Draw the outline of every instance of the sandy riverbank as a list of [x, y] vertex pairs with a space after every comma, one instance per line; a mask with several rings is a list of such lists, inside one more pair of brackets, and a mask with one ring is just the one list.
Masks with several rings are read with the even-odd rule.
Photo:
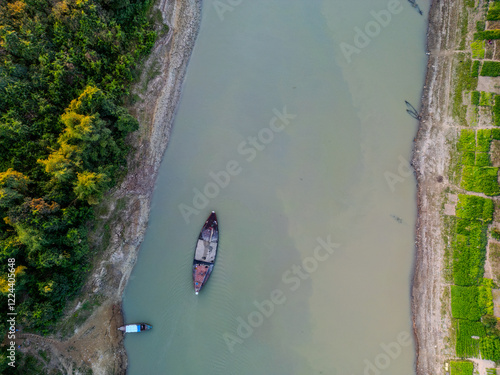
[[446, 359], [452, 354], [448, 352], [447, 338], [451, 323], [449, 302], [446, 296], [447, 286], [444, 277], [444, 250], [446, 245], [443, 238], [444, 226], [441, 214], [441, 208], [446, 195], [444, 190], [450, 186], [447, 175], [449, 165], [450, 145], [447, 141], [456, 136], [451, 115], [450, 95], [452, 88], [452, 64], [456, 47], [457, 24], [462, 10], [462, 1], [453, 2], [441, 0], [434, 0], [430, 12], [428, 34], [428, 51], [430, 52], [425, 86], [422, 101], [422, 119], [415, 142], [413, 161], [418, 184], [417, 196], [418, 214], [416, 232], [416, 255], [414, 277], [412, 289], [412, 302], [413, 322], [416, 341], [417, 355], [416, 367], [418, 375], [427, 375], [440, 373]]
[[[48, 350], [50, 358], [49, 369], [58, 369], [67, 374], [84, 374], [90, 367], [94, 375], [126, 374], [127, 358], [123, 343], [123, 334], [116, 329], [123, 322], [121, 299], [138, 254], [147, 227], [153, 190], [159, 167], [167, 145], [177, 106], [180, 98], [183, 81], [199, 28], [201, 13], [201, 0], [159, 0], [152, 11], [157, 21], [156, 27], [160, 36], [151, 54], [141, 69], [141, 77], [131, 90], [136, 100], [129, 108], [140, 123], [140, 129], [129, 138], [132, 149], [128, 162], [128, 173], [122, 183], [111, 192], [96, 210], [97, 225], [91, 237], [91, 242], [95, 248], [100, 249], [93, 265], [92, 273], [81, 294], [71, 305], [57, 337], [43, 337], [29, 334], [21, 335], [22, 351], [36, 355], [40, 349]], [[169, 27], [169, 33], [162, 33], [161, 17]], [[100, 306], [93, 310], [84, 306], [95, 301]], [[85, 321], [84, 316], [92, 313]]]

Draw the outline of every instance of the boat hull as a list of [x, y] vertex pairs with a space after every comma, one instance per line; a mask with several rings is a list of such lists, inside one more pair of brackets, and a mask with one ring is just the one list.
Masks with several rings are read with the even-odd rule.
[[208, 280], [213, 270], [217, 253], [219, 234], [217, 217], [214, 211], [213, 211], [206, 221], [200, 233], [195, 249], [193, 264], [193, 283], [195, 292], [197, 295]]
[[131, 324], [123, 325], [117, 329], [125, 333], [137, 333], [150, 330], [152, 327], [151, 325], [144, 323], [134, 323], [136, 324]]

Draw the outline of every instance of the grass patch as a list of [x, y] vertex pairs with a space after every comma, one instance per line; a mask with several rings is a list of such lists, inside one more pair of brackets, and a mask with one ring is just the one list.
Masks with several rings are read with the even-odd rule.
[[485, 55], [485, 40], [476, 40], [471, 43], [472, 54], [472, 58], [475, 59], [484, 59]]
[[484, 106], [492, 106], [494, 105], [494, 101], [495, 95], [494, 93], [480, 91], [480, 96], [479, 105]]
[[459, 200], [456, 207], [456, 216], [460, 218], [474, 220], [479, 220], [485, 223], [491, 222], [493, 217], [494, 205], [492, 200], [476, 196], [463, 194], [459, 194]]
[[471, 104], [475, 105], [475, 106], [479, 105], [480, 101], [480, 92], [478, 91], [472, 91], [471, 94]]
[[73, 313], [73, 315], [61, 323], [60, 332], [63, 337], [68, 337], [72, 335], [76, 327], [82, 325], [92, 313], [96, 307], [100, 305], [102, 301], [102, 296], [97, 296], [91, 301], [85, 301], [80, 308]]
[[500, 230], [496, 228], [493, 228], [491, 232], [492, 237], [496, 240], [499, 241], [500, 241]]
[[[496, 96], [495, 97], [494, 104], [492, 110], [493, 120], [493, 124], [496, 126], [500, 126], [500, 96], [498, 95]], [[493, 138], [496, 139], [498, 138]]]
[[476, 151], [483, 152], [489, 152], [492, 138], [492, 131], [489, 129], [482, 129], [478, 130], [476, 135], [477, 141]]
[[477, 78], [472, 77], [472, 60], [464, 54], [460, 54], [455, 61], [454, 70], [454, 90], [452, 95], [453, 105], [452, 113], [461, 125], [466, 126], [468, 125], [466, 120], [467, 110], [467, 105], [463, 105], [463, 92], [476, 90], [477, 82]]
[[464, 361], [451, 361], [450, 364], [450, 375], [473, 375], [473, 373], [474, 367], [472, 362]]
[[496, 1], [492, 2], [490, 2], [490, 4], [487, 15], [486, 19], [490, 21], [500, 20], [500, 2]]
[[476, 60], [473, 63], [471, 71], [471, 77], [475, 78], [479, 76], [480, 69], [482, 65], [480, 61]]
[[485, 76], [494, 77], [500, 76], [500, 62], [494, 61], [484, 61], [482, 67], [480, 74], [481, 76]]

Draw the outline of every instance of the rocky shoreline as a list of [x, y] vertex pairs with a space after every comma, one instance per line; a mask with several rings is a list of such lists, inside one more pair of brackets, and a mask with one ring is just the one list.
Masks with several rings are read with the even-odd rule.
[[416, 253], [412, 292], [412, 310], [416, 349], [416, 369], [418, 375], [435, 374], [442, 368], [448, 356], [446, 347], [448, 332], [451, 325], [449, 304], [445, 297], [447, 286], [444, 276], [444, 251], [446, 245], [443, 238], [444, 226], [441, 216], [441, 210], [446, 188], [449, 184], [447, 174], [451, 147], [447, 141], [456, 136], [450, 126], [454, 123], [450, 113], [450, 93], [452, 89], [452, 68], [457, 32], [457, 23], [462, 11], [462, 1], [450, 2], [442, 0], [433, 0], [429, 17], [429, 23], [427, 36], [429, 57], [425, 84], [422, 99], [422, 118], [415, 141], [412, 162], [417, 180], [417, 206], [418, 212], [416, 230]]

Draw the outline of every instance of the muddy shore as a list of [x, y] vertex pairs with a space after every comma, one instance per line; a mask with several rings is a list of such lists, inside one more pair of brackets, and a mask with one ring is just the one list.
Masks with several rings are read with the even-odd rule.
[[445, 230], [441, 214], [441, 209], [446, 195], [445, 190], [450, 185], [447, 174], [450, 155], [450, 141], [456, 136], [451, 115], [450, 93], [452, 88], [452, 67], [457, 35], [457, 21], [463, 8], [462, 1], [453, 2], [442, 0], [434, 0], [429, 14], [428, 39], [428, 47], [429, 56], [426, 79], [422, 99], [422, 117], [414, 145], [413, 164], [417, 181], [417, 203], [418, 213], [416, 231], [416, 253], [412, 292], [412, 305], [413, 323], [416, 346], [416, 369], [418, 375], [437, 374], [444, 366], [445, 360], [452, 355], [446, 345], [448, 333], [451, 325], [449, 304], [446, 295], [448, 288], [444, 276], [444, 251], [446, 246], [443, 236]]

